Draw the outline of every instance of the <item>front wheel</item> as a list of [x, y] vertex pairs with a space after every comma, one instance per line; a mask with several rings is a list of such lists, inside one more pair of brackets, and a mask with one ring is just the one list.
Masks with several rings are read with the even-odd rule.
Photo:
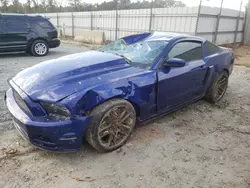
[[37, 40], [33, 42], [31, 46], [31, 50], [30, 48], [31, 53], [35, 56], [43, 56], [47, 55], [47, 54], [49, 50], [49, 48], [46, 42], [42, 40]]
[[89, 144], [93, 146], [97, 151], [102, 152], [109, 152], [119, 148], [126, 143], [132, 132], [135, 126], [136, 120], [136, 113], [132, 104], [125, 100], [121, 99], [112, 99], [98, 106], [91, 111], [90, 116], [94, 116], [85, 134], [85, 137]]
[[226, 92], [228, 86], [228, 82], [229, 74], [225, 71], [224, 70], [214, 82], [212, 86], [210, 87], [205, 96], [205, 99], [209, 101], [210, 102], [214, 103], [219, 101], [223, 97]]

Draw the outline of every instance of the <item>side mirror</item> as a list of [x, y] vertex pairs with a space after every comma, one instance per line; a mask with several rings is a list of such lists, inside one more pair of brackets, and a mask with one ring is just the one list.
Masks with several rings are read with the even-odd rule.
[[170, 58], [162, 64], [164, 65], [162, 66], [167, 67], [184, 67], [185, 65], [185, 60], [176, 58]]

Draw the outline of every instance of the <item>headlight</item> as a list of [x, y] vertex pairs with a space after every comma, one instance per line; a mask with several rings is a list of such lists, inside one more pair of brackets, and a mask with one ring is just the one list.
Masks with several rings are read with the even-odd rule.
[[68, 119], [70, 116], [71, 115], [69, 111], [66, 107], [60, 105], [54, 104], [43, 102], [40, 103], [50, 117], [57, 119]]

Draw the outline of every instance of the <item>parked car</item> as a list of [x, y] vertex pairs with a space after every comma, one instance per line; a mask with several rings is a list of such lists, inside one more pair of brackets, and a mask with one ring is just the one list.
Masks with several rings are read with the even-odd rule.
[[[160, 33], [157, 32], [131, 36], [121, 40], [126, 44], [122, 47], [116, 47], [115, 42], [97, 51], [89, 51], [75, 54], [44, 62], [22, 71], [8, 81], [11, 87], [6, 93], [6, 101], [7, 107], [13, 116], [14, 124], [19, 132], [35, 146], [52, 151], [72, 151], [80, 148], [84, 137], [98, 152], [109, 152], [121, 147], [128, 139], [136, 124], [178, 109], [199, 99], [204, 98], [213, 103], [218, 102], [225, 94], [228, 84], [228, 80], [233, 68], [234, 60], [233, 52], [229, 49], [219, 47], [202, 38], [193, 36], [168, 33]], [[128, 39], [138, 39], [138, 35], [140, 39], [129, 44]]]
[[53, 26], [49, 20], [41, 16], [30, 16], [18, 14], [0, 14], [0, 52], [13, 52], [24, 51], [32, 53], [35, 56], [45, 56], [48, 52], [50, 48], [55, 48], [60, 45], [60, 41], [58, 38], [58, 34], [57, 29]]

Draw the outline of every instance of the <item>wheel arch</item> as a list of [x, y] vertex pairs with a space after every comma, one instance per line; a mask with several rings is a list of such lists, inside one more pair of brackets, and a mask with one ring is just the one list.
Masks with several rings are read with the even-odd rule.
[[121, 95], [116, 95], [114, 96], [113, 96], [104, 100], [101, 100], [100, 102], [93, 104], [93, 106], [89, 109], [88, 109], [86, 113], [88, 114], [96, 107], [108, 101], [115, 99], [121, 99], [125, 100], [131, 104], [134, 108], [136, 113], [136, 117], [139, 117], [140, 115], [140, 108], [139, 104], [138, 104], [134, 101]]
[[222, 71], [222, 72], [225, 71], [229, 76], [229, 70], [226, 68], [225, 67]]
[[45, 42], [46, 42], [46, 43], [49, 49], [49, 42], [46, 38], [38, 37], [36, 38], [34, 38], [29, 41], [28, 46], [28, 50], [30, 50], [32, 45], [34, 41], [41, 40]]

